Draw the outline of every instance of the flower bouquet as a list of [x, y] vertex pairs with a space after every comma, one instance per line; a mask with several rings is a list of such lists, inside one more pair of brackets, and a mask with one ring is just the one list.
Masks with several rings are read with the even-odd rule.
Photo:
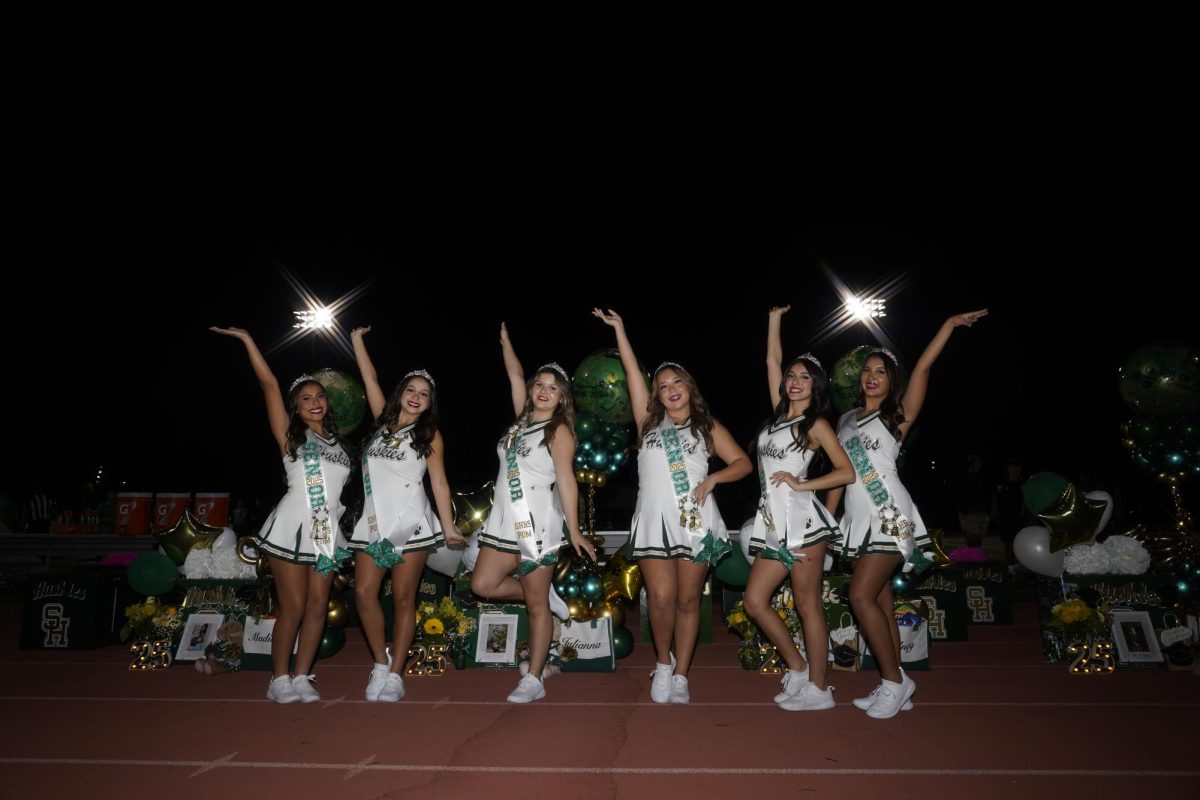
[[147, 640], [164, 639], [169, 641], [182, 624], [177, 607], [160, 604], [156, 598], [152, 596], [141, 602], [126, 607], [125, 612], [126, 621], [120, 632], [120, 641], [126, 641], [132, 636], [137, 640]]
[[448, 595], [436, 603], [428, 601], [419, 604], [416, 611], [416, 639], [426, 645], [441, 644], [446, 645], [451, 662], [459, 663], [459, 655], [464, 652], [470, 634], [476, 630], [477, 624], [475, 619], [467, 615]]
[[[726, 615], [726, 623], [729, 628], [743, 638], [738, 651], [738, 661], [745, 670], [757, 670], [770, 656], [770, 643], [755, 623], [746, 612], [742, 601], [737, 601]], [[795, 611], [791, 588], [786, 585], [780, 588], [772, 598], [771, 605], [784, 623], [795, 642], [802, 640], [802, 626], [799, 618]]]

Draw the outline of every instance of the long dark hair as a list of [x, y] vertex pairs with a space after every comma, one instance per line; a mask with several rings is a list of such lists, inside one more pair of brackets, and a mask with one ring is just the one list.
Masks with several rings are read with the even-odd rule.
[[780, 401], [772, 418], [767, 421], [766, 425], [782, 423], [787, 417], [790, 405], [786, 390], [786, 375], [796, 364], [801, 364], [805, 367], [812, 379], [811, 392], [809, 404], [803, 413], [805, 418], [792, 426], [793, 443], [788, 448], [799, 450], [809, 446], [809, 433], [816, 420], [827, 413], [830, 405], [830, 396], [828, 378], [818, 363], [808, 357], [796, 357], [784, 367], [779, 389]]
[[539, 377], [544, 374], [552, 375], [561, 393], [561, 399], [554, 410], [553, 415], [544, 430], [542, 445], [548, 448], [560, 426], [565, 426], [570, 435], [574, 437], [575, 414], [570, 382], [567, 377], [550, 368], [546, 368], [534, 373], [526, 382], [526, 399], [524, 407], [513, 423], [519, 431], [529, 427], [534, 409], [533, 392], [534, 385]]
[[639, 432], [638, 444], [640, 448], [648, 432], [658, 428], [666, 414], [666, 410], [660, 399], [656, 384], [659, 375], [669, 369], [675, 372], [688, 387], [693, 436], [698, 439], [702, 437], [709, 451], [713, 450], [712, 432], [714, 421], [707, 403], [704, 399], [693, 376], [683, 367], [667, 363], [655, 371], [651, 384], [652, 390], [647, 408], [648, 413]]
[[[306, 386], [313, 385], [318, 386], [322, 394], [326, 393], [323, 385], [315, 379], [308, 379], [295, 384], [288, 393], [287, 404], [289, 412], [289, 422], [286, 437], [286, 451], [292, 460], [296, 460], [298, 451], [307, 442], [306, 435], [309, 427], [299, 416], [297, 404], [300, 395]], [[322, 420], [322, 431], [327, 439], [335, 439], [339, 445], [345, 447], [345, 443], [337, 430], [332, 403], [326, 395], [327, 410]]]
[[[877, 350], [870, 352], [864, 362], [864, 371], [867, 363], [872, 357], [881, 360], [887, 374], [889, 383], [889, 394], [883, 398], [880, 408], [880, 418], [898, 442], [901, 436], [900, 427], [905, 421], [905, 417], [901, 404], [902, 397], [898, 364], [893, 359], [891, 355], [881, 350]], [[860, 390], [857, 402], [860, 408], [865, 407], [866, 399], [861, 387], [860, 378]]]
[[438, 410], [436, 385], [430, 380], [421, 375], [409, 375], [396, 386], [376, 421], [376, 426], [382, 426], [389, 429], [398, 421], [404, 392], [408, 385], [418, 378], [425, 380], [429, 385], [429, 405], [419, 416], [411, 433], [411, 448], [421, 456], [427, 458], [432, 452], [432, 441], [438, 429]]

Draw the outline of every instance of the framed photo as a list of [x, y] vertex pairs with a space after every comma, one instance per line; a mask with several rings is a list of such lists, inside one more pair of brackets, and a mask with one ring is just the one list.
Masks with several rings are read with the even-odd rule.
[[516, 653], [518, 617], [516, 614], [481, 614], [479, 618], [475, 657], [475, 662], [483, 664], [516, 664]]
[[222, 614], [213, 612], [190, 613], [184, 626], [175, 658], [176, 661], [194, 661], [204, 657], [207, 646], [215, 640], [219, 627], [223, 624], [224, 618]]
[[1113, 640], [1117, 648], [1120, 663], [1132, 664], [1161, 663], [1163, 659], [1148, 612], [1142, 611], [1113, 611], [1111, 615]]

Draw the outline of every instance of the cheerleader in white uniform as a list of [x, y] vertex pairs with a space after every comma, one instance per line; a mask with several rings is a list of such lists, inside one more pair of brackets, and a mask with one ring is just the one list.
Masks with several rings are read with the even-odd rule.
[[[709, 568], [731, 552], [727, 532], [711, 493], [716, 484], [737, 481], [751, 472], [750, 460], [723, 425], [712, 418], [692, 376], [680, 364], [665, 362], [653, 373], [653, 396], [637, 377], [641, 371], [619, 315], [596, 308], [592, 313], [614, 329], [628, 386], [639, 443], [638, 465], [639, 489], [626, 553], [639, 562], [648, 595], [650, 621], [657, 657], [649, 694], [655, 702], [685, 704], [690, 701], [688, 675], [699, 629], [700, 597]], [[723, 469], [709, 475], [708, 462], [713, 453], [727, 464]]]
[[[900, 640], [894, 616], [894, 600], [890, 580], [897, 567], [921, 570], [931, 563], [928, 534], [908, 492], [900, 482], [895, 463], [904, 438], [923, 407], [931, 368], [957, 326], [971, 326], [987, 314], [987, 309], [960, 314], [947, 319], [921, 355], [901, 395], [898, 360], [890, 351], [880, 348], [868, 356], [860, 374], [859, 408], [841, 417], [838, 434], [857, 476], [845, 491], [845, 509], [840, 524], [843, 535], [842, 554], [856, 561], [850, 587], [851, 606], [880, 669], [882, 682], [869, 696], [852, 701], [874, 718], [888, 718], [910, 707], [915, 684], [900, 667]], [[829, 508], [836, 509], [843, 490], [833, 489], [827, 499]]]
[[[355, 554], [356, 609], [374, 661], [365, 692], [368, 702], [396, 702], [405, 694], [402, 675], [405, 659], [392, 660], [385, 645], [384, 617], [379, 596], [384, 575], [391, 572], [394, 613], [392, 651], [406, 654], [414, 638], [416, 595], [428, 555], [444, 542], [459, 548], [466, 543], [454, 527], [450, 491], [445, 472], [443, 438], [438, 429], [436, 385], [432, 376], [422, 369], [407, 373], [386, 401], [363, 339], [370, 327], [353, 329], [351, 336], [370, 408], [377, 425], [363, 452], [364, 507], [348, 546]], [[434, 516], [424, 489], [423, 479], [428, 472], [440, 520]]]
[[[350, 556], [338, 526], [343, 508], [339, 498], [352, 466], [336, 430], [331, 407], [321, 384], [307, 374], [292, 382], [285, 405], [278, 382], [250, 335], [243, 329], [211, 327], [214, 332], [240, 339], [246, 348], [253, 369], [263, 391], [271, 430], [282, 455], [288, 480], [287, 492], [263, 525], [257, 544], [268, 556], [280, 607], [272, 638], [273, 677], [266, 696], [277, 703], [314, 702], [320, 699], [310, 675], [325, 627], [332, 572]], [[288, 671], [298, 630], [294, 677]]]
[[[836, 705], [826, 679], [828, 636], [821, 594], [824, 559], [829, 544], [837, 541], [840, 535], [832, 514], [821, 503], [814, 492], [848, 484], [855, 478], [851, 464], [828, 421], [823, 416], [829, 405], [829, 382], [818, 360], [809, 353], [798, 357], [782, 368], [781, 317], [791, 307], [776, 307], [769, 312], [767, 355], [768, 383], [774, 414], [758, 435], [757, 448], [761, 496], [748, 549], [755, 557], [744, 595], [744, 608], [772, 643], [787, 667], [776, 702], [786, 711], [824, 710]], [[771, 596], [782, 580], [790, 574], [795, 608], [802, 622], [807, 663], [771, 603]], [[823, 449], [832, 464], [831, 472], [809, 481], [806, 476], [816, 449]]]
[[568, 537], [577, 554], [596, 558], [593, 546], [582, 537], [578, 521], [578, 494], [572, 465], [575, 453], [574, 416], [569, 377], [557, 363], [540, 367], [527, 382], [505, 326], [502, 322], [500, 335], [503, 357], [511, 388], [515, 420], [498, 446], [500, 465], [492, 508], [479, 534], [480, 552], [470, 581], [473, 594], [495, 600], [524, 601], [528, 612], [530, 631], [530, 668], [507, 699], [514, 703], [529, 703], [545, 696], [541, 677], [550, 646], [553, 625], [550, 604], [552, 565], [558, 561], [558, 551]]

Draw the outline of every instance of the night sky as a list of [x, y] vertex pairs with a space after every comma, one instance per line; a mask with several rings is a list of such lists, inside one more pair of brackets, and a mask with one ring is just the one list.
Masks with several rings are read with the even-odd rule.
[[[785, 353], [801, 353], [838, 301], [819, 266], [824, 263], [857, 290], [903, 275], [904, 289], [890, 298], [884, 327], [910, 365], [947, 315], [987, 306], [990, 317], [956, 333], [936, 367], [905, 475], [929, 519], [945, 509], [943, 488], [968, 452], [981, 452], [994, 472], [1008, 456], [1123, 495], [1126, 513], [1158, 513], [1166, 492], [1130, 468], [1117, 440], [1125, 409], [1117, 392], [1117, 367], [1133, 348], [1162, 340], [1194, 343], [1195, 234], [1194, 23], [1185, 13], [1125, 10], [1112, 18], [920, 15], [806, 20], [787, 41], [758, 41], [761, 30], [721, 31], [722, 40], [641, 28], [594, 46], [572, 29], [553, 39], [492, 31], [480, 20], [452, 27], [226, 6], [199, 11], [107, 9], [87, 17], [26, 19], [16, 30], [23, 69], [13, 99], [10, 185], [15, 236], [3, 298], [14, 443], [3, 469], [4, 483], [20, 492], [38, 475], [69, 500], [103, 464], [108, 484], [149, 491], [227, 490], [272, 501], [283, 489], [259, 391], [239, 342], [207, 332], [208, 325], [247, 327], [264, 346], [286, 333], [296, 306], [280, 264], [327, 302], [369, 282], [341, 322], [375, 326], [367, 341], [386, 390], [415, 365], [437, 376], [451, 484], [473, 489], [496, 473], [494, 442], [511, 417], [496, 331], [504, 319], [528, 368], [554, 358], [572, 370], [587, 354], [612, 345], [611, 331], [588, 314], [595, 304], [622, 312], [639, 356], [649, 367], [668, 357], [691, 367], [717, 416], [745, 443], [768, 412], [763, 359], [767, 308], [786, 302]], [[354, 367], [330, 346], [305, 340], [269, 358], [284, 386], [302, 370]], [[729, 524], [741, 521], [755, 489], [750, 482], [718, 491]], [[827, 365], [866, 338], [854, 328], [814, 349]]]

